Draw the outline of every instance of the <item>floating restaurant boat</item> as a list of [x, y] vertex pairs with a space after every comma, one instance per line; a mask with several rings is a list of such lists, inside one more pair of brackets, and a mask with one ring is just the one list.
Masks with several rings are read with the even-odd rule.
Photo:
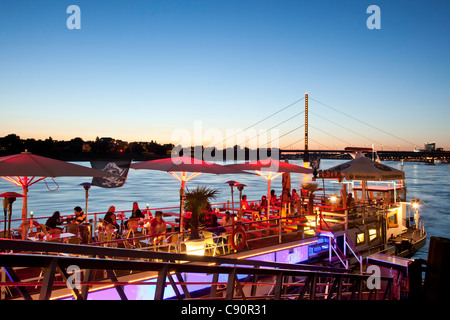
[[[79, 225], [68, 224], [64, 233], [50, 233], [42, 224], [31, 221], [28, 241], [0, 239], [0, 260], [11, 283], [2, 293], [4, 299], [78, 299], [98, 296], [97, 299], [123, 298], [130, 294], [136, 299], [175, 299], [186, 298], [243, 299], [247, 297], [260, 298], [315, 299], [319, 296], [341, 298], [344, 293], [351, 299], [355, 296], [370, 298], [376, 290], [363, 291], [360, 286], [367, 281], [366, 262], [388, 270], [401, 270], [394, 277], [406, 276], [404, 270], [412, 260], [408, 259], [426, 243], [426, 232], [419, 216], [419, 200], [407, 201], [403, 175], [397, 176], [398, 172], [377, 163], [377, 168], [392, 178], [400, 178], [398, 182], [369, 183], [370, 173], [363, 177], [345, 173], [351, 164], [346, 163], [338, 167], [316, 172], [314, 180], [337, 179], [342, 187], [340, 194], [329, 195], [315, 183], [303, 185], [297, 202], [280, 199], [267, 207], [261, 205], [260, 201], [251, 201], [248, 208], [240, 207], [239, 202], [212, 204], [207, 217], [217, 216], [219, 220], [229, 212], [237, 214], [223, 227], [207, 227], [200, 230], [189, 230], [180, 226], [180, 220], [185, 222], [191, 213], [182, 211], [185, 219], [180, 219], [179, 207], [143, 209], [147, 217], [123, 224], [131, 216], [129, 211], [115, 212], [121, 228], [111, 227], [101, 219], [105, 213], [91, 213], [87, 216], [90, 223]], [[158, 211], [162, 213], [168, 229], [162, 240], [150, 234], [150, 216]], [[74, 265], [84, 270], [80, 288], [70, 288], [66, 285], [70, 276], [66, 268]], [[387, 283], [383, 298], [389, 293], [388, 288], [396, 282], [390, 272], [384, 279]], [[403, 287], [396, 291], [395, 299], [408, 290]], [[6, 252], [25, 252], [23, 259]], [[326, 279], [321, 287], [316, 279]], [[192, 234], [198, 232], [200, 236], [192, 240]], [[342, 278], [348, 278], [349, 283], [340, 283]], [[221, 233], [215, 231], [224, 227], [228, 229]]]

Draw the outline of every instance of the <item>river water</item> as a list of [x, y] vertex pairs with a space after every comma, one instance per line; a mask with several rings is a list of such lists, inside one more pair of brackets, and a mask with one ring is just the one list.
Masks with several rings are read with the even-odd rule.
[[[130, 169], [126, 183], [120, 188], [106, 188], [92, 187], [89, 191], [88, 213], [101, 212], [106, 212], [110, 205], [114, 205], [117, 211], [124, 210], [130, 210], [134, 201], [138, 202], [141, 209], [145, 209], [148, 203], [150, 208], [173, 207], [179, 206], [179, 196], [180, 182], [167, 172], [148, 170], [136, 170]], [[445, 164], [427, 165], [423, 163], [411, 162], [406, 162], [402, 165], [406, 176], [407, 195], [408, 201], [416, 198], [421, 200], [420, 214], [428, 234], [428, 240], [431, 236], [444, 237], [450, 237], [450, 165]], [[53, 180], [49, 178], [30, 186], [28, 194], [28, 212], [33, 211], [34, 217], [47, 217], [57, 210], [63, 215], [73, 214], [73, 208], [78, 205], [85, 209], [85, 191], [80, 183], [91, 182], [91, 178], [79, 177], [58, 177]], [[219, 189], [220, 193], [215, 202], [226, 202], [231, 199], [231, 191], [226, 181], [235, 180], [247, 185], [243, 192], [251, 200], [258, 200], [267, 193], [267, 181], [260, 176], [243, 174], [233, 175], [222, 175], [202, 174], [189, 181], [186, 185], [188, 189], [194, 188], [200, 184]], [[311, 175], [291, 174], [291, 187], [300, 190], [300, 184], [311, 181]], [[5, 180], [0, 179], [0, 193], [7, 192], [15, 192], [22, 193], [22, 189]], [[13, 205], [13, 219], [21, 219], [22, 200], [19, 197]], [[323, 159], [320, 169], [326, 169], [344, 162], [346, 160], [327, 160]], [[338, 184], [325, 181], [325, 187], [329, 193], [337, 193], [340, 189]], [[281, 176], [272, 181], [272, 187], [277, 195], [281, 195]], [[428, 246], [428, 242], [413, 258], [427, 259]], [[401, 170], [401, 163], [386, 161], [382, 163]], [[290, 160], [292, 164], [303, 165], [303, 160]], [[239, 194], [235, 187], [234, 196], [236, 202], [239, 198]], [[76, 162], [80, 165], [90, 166], [90, 162]], [[11, 227], [17, 227], [20, 222], [13, 222]], [[323, 181], [317, 181], [320, 185]]]

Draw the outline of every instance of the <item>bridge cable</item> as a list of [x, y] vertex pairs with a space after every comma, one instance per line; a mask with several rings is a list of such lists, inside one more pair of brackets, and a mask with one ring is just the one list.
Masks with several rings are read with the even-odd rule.
[[378, 128], [368, 123], [358, 119], [354, 117], [336, 109], [313, 98], [308, 98], [324, 106], [342, 114], [346, 116], [364, 124], [373, 128], [386, 134], [396, 138], [405, 142], [411, 145], [417, 146], [416, 145], [418, 144], [412, 143], [388, 132], [384, 130]]
[[[285, 110], [296, 104], [301, 101], [305, 99], [304, 97], [296, 101], [277, 111], [261, 120], [255, 123], [235, 134], [225, 139], [221, 142], [223, 149], [223, 143], [231, 138], [235, 137], [238, 133], [245, 131], [259, 124], [268, 119]], [[216, 148], [218, 145], [218, 144], [212, 147]]]
[[[303, 111], [289, 118], [288, 119], [281, 122], [267, 130], [266, 131], [266, 132], [271, 130], [277, 127], [282, 124], [283, 124], [292, 119], [304, 113], [306, 111]], [[259, 133], [258, 135], [252, 137], [248, 139], [244, 142], [244, 145], [249, 141], [257, 137], [259, 137]], [[294, 129], [295, 130], [299, 128]]]
[[286, 133], [274, 139], [273, 139], [269, 142], [264, 145], [264, 146], [258, 148], [261, 148], [267, 145], [273, 141], [277, 139], [279, 139], [291, 133], [296, 130], [301, 128], [305, 126], [306, 125], [302, 125], [298, 127], [297, 127]]
[[312, 111], [308, 111], [313, 114], [338, 126], [349, 131], [366, 139], [370, 141], [378, 144], [382, 145], [384, 144], [380, 142], [365, 136], [357, 132], [339, 124], [320, 115]]

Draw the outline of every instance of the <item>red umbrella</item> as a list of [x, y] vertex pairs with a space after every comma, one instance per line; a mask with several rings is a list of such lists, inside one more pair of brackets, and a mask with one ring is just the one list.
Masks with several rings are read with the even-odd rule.
[[[219, 174], [248, 174], [248, 173], [238, 169], [230, 168], [227, 166], [223, 166], [197, 159], [185, 156], [175, 157], [147, 161], [131, 164], [131, 168], [139, 170], [140, 169], [156, 170], [169, 172], [172, 175], [181, 181], [180, 196], [181, 196], [180, 223], [181, 226], [180, 231], [182, 231], [183, 207], [185, 185], [187, 181], [202, 173]], [[187, 176], [188, 172], [192, 172], [191, 176]]]
[[[270, 198], [271, 181], [285, 172], [296, 173], [312, 174], [314, 170], [291, 164], [269, 158], [263, 160], [253, 161], [244, 163], [227, 165], [226, 167], [242, 170], [253, 170], [259, 175], [265, 178], [268, 182], [268, 190], [267, 194], [268, 204], [268, 213], [270, 209]], [[263, 174], [267, 172], [267, 175]]]
[[0, 176], [5, 179], [23, 188], [23, 200], [22, 219], [25, 224], [27, 217], [27, 197], [28, 187], [48, 177], [73, 176], [101, 177], [108, 176], [118, 177], [111, 173], [62, 161], [36, 155], [26, 152], [18, 154], [0, 157]]

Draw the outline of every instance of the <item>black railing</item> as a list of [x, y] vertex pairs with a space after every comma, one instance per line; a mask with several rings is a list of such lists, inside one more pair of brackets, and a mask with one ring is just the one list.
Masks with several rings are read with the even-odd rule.
[[[19, 297], [27, 300], [35, 298], [44, 300], [51, 299], [53, 291], [62, 288], [67, 291], [66, 296], [80, 300], [87, 299], [90, 289], [99, 284], [115, 288], [121, 299], [127, 299], [124, 288], [127, 285], [150, 285], [145, 281], [131, 282], [121, 280], [121, 272], [141, 273], [156, 280], [150, 284], [155, 286], [154, 300], [163, 299], [166, 287], [170, 285], [175, 293], [175, 299], [254, 299], [351, 299], [390, 299], [392, 294], [392, 278], [379, 278], [383, 284], [381, 290], [367, 288], [368, 275], [351, 274], [349, 270], [311, 265], [293, 264], [201, 256], [162, 252], [152, 252], [112, 248], [0, 239], [0, 264], [6, 272], [9, 281], [2, 282], [2, 286], [9, 289], [13, 288]], [[187, 289], [190, 283], [186, 281], [186, 274], [206, 274], [212, 274], [212, 281], [200, 283], [207, 288], [200, 293]], [[84, 277], [80, 284], [81, 288], [68, 288], [67, 283], [71, 273], [67, 269], [74, 265], [84, 272]], [[42, 272], [38, 282], [30, 282], [19, 275], [18, 268], [39, 268]], [[102, 270], [107, 276], [100, 281], [93, 278], [93, 270]], [[219, 275], [225, 275], [227, 280], [219, 283]], [[12, 295], [5, 294], [5, 299], [13, 299]]]

